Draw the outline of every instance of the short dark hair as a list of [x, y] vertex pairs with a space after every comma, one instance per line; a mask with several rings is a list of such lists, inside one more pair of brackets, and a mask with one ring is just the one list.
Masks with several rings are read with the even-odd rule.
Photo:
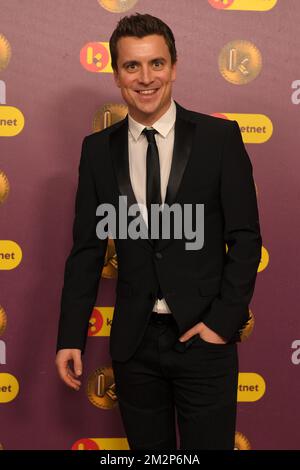
[[111, 65], [114, 70], [117, 70], [117, 60], [118, 56], [117, 45], [118, 41], [121, 37], [125, 37], [129, 36], [142, 38], [148, 35], [156, 34], [164, 37], [170, 53], [171, 59], [171, 63], [174, 64], [177, 60], [177, 54], [175, 44], [175, 39], [173, 33], [167, 24], [158, 18], [148, 14], [140, 14], [136, 12], [136, 15], [126, 16], [120, 19], [110, 38], [109, 43], [111, 58]]

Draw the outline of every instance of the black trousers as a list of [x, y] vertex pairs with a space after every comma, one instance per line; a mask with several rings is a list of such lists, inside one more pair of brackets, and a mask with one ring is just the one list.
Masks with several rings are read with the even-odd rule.
[[172, 314], [159, 314], [153, 313], [141, 342], [134, 355], [126, 363], [112, 360], [112, 364], [120, 412], [130, 450], [177, 449], [176, 422], [178, 426], [180, 443], [179, 449], [199, 450], [234, 449], [237, 400], [238, 372], [238, 356], [236, 343], [218, 344], [209, 343], [197, 335], [195, 342], [182, 344], [178, 341], [179, 335], [177, 325]]

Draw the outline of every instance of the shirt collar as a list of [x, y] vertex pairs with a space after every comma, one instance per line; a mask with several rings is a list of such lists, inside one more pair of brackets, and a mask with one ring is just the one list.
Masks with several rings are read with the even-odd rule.
[[[150, 126], [155, 129], [160, 134], [165, 138], [168, 134], [171, 129], [174, 125], [176, 117], [176, 106], [172, 97], [170, 106], [166, 112], [154, 123]], [[128, 122], [129, 130], [134, 140], [137, 141], [141, 134], [143, 130], [146, 126], [136, 121], [132, 116], [128, 114]]]

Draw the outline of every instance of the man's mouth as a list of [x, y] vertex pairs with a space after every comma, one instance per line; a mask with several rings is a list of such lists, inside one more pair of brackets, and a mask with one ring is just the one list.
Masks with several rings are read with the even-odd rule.
[[135, 90], [137, 93], [144, 96], [153, 95], [158, 91], [158, 88], [154, 89], [142, 90]]

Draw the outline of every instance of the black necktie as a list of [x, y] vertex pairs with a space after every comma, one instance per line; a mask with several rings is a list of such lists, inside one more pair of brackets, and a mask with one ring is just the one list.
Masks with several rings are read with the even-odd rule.
[[[146, 201], [148, 216], [148, 228], [149, 238], [151, 238], [151, 204], [162, 204], [161, 195], [160, 168], [159, 157], [159, 153], [154, 135], [158, 132], [154, 129], [150, 129], [144, 128], [143, 133], [147, 136], [148, 144], [146, 160]], [[157, 298], [162, 299], [163, 295], [160, 287], [158, 284]], [[161, 233], [161, 218], [159, 218], [159, 237]], [[156, 240], [152, 240], [154, 241], [154, 248]]]
[[145, 128], [142, 132], [146, 135], [148, 142], [147, 154], [146, 161], [146, 201], [148, 216], [148, 231], [150, 239], [151, 237], [151, 204], [161, 204], [161, 193], [160, 170], [159, 155], [157, 146], [156, 141], [154, 135], [158, 132], [154, 129], [149, 129]]

